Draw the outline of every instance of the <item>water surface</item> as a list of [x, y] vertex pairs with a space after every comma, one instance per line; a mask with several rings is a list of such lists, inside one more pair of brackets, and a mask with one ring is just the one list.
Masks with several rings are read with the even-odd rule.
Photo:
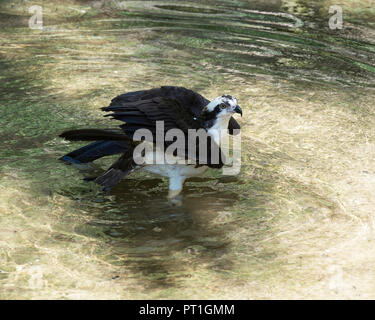
[[[374, 102], [375, 68], [375, 11], [371, 1], [343, 1], [344, 29], [331, 31], [328, 27], [330, 1], [224, 1], [103, 1], [35, 2], [43, 7], [43, 30], [28, 29], [28, 1], [5, 1], [1, 2], [0, 61], [0, 139], [0, 297], [4, 299], [56, 298], [60, 299], [211, 298], [374, 298], [373, 212], [375, 201], [371, 191], [375, 186]], [[108, 195], [93, 184], [81, 179], [96, 172], [82, 172], [58, 162], [57, 158], [81, 144], [64, 142], [57, 137], [64, 129], [113, 126], [98, 110], [119, 93], [162, 85], [182, 85], [198, 91], [210, 99], [227, 92], [237, 98], [245, 112], [242, 120], [242, 170], [238, 176], [228, 178], [213, 170], [186, 183], [181, 206], [172, 206], [166, 199], [168, 182], [150, 174], [138, 173], [126, 179]], [[114, 159], [98, 161], [96, 171], [104, 170]]]

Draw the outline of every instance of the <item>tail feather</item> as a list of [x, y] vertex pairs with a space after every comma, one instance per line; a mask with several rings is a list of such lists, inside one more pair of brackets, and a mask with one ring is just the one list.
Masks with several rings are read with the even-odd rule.
[[94, 161], [97, 159], [107, 156], [124, 153], [130, 147], [130, 143], [126, 141], [108, 141], [102, 140], [100, 141], [92, 142], [90, 144], [75, 150], [65, 155], [60, 158], [63, 162], [70, 164], [77, 163], [75, 164], [88, 163]]
[[112, 155], [122, 153], [122, 155], [104, 174], [96, 178], [92, 177], [88, 180], [92, 180], [101, 185], [104, 189], [108, 191], [116, 185], [128, 174], [132, 172], [136, 169], [136, 165], [133, 159], [133, 151], [137, 143], [127, 136], [122, 130], [114, 129], [82, 129], [78, 130], [73, 130], [64, 132], [59, 136], [71, 141], [96, 141], [88, 145], [73, 151], [66, 155], [60, 158], [64, 162], [73, 164], [81, 164], [91, 162], [97, 159], [108, 155]]
[[72, 130], [63, 132], [60, 136], [65, 139], [71, 141], [91, 141], [104, 140], [127, 141], [132, 141], [123, 131], [116, 129], [81, 129], [77, 130]]
[[96, 178], [94, 181], [99, 184], [103, 187], [105, 191], [109, 191], [110, 190], [121, 181], [123, 177], [124, 177], [134, 169], [126, 170], [128, 171], [123, 171], [120, 169], [111, 168], [108, 170], [102, 175]]
[[101, 185], [104, 189], [108, 191], [116, 185], [127, 175], [135, 170], [136, 165], [133, 159], [133, 148], [129, 148], [104, 174], [95, 179], [95, 182]]

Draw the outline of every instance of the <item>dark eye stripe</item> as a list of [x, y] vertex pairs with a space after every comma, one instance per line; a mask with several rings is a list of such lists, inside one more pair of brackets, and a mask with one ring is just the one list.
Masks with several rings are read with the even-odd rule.
[[[204, 117], [205, 121], [207, 121], [215, 119], [217, 115], [218, 114], [223, 111], [223, 109], [227, 106], [223, 103], [220, 104], [215, 106], [215, 108], [211, 111], [207, 111], [204, 113]], [[224, 108], [222, 109], [221, 107], [223, 104]]]
[[221, 112], [221, 108], [220, 105], [217, 105], [213, 111], [213, 113], [217, 114], [217, 113]]
[[222, 108], [220, 106], [222, 105], [217, 105], [211, 113], [210, 111], [210, 116], [212, 117], [216, 117], [216, 115], [222, 111]]

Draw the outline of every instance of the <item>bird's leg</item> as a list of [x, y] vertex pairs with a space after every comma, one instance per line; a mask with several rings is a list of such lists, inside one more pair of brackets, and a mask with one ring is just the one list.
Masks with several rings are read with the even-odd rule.
[[169, 200], [170, 198], [170, 200], [175, 198], [181, 193], [182, 189], [177, 190], [169, 189], [168, 198]]
[[175, 198], [181, 193], [183, 186], [183, 184], [186, 178], [183, 176], [178, 175], [174, 175], [170, 177], [169, 184], [169, 188], [168, 199], [170, 199], [170, 200]]

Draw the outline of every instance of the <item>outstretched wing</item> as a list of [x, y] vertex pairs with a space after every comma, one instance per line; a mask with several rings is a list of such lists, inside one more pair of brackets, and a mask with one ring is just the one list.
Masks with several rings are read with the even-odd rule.
[[[194, 99], [188, 99], [164, 97], [156, 97], [134, 101], [129, 101], [129, 95], [126, 102], [122, 100], [121, 106], [117, 102], [115, 106], [111, 105], [103, 110], [113, 112], [107, 115], [115, 119], [120, 120], [126, 123], [120, 126], [129, 137], [133, 138], [135, 132], [139, 129], [148, 129], [152, 134], [150, 141], [148, 137], [144, 137], [151, 142], [156, 142], [157, 126], [157, 121], [163, 121], [164, 130], [164, 134], [171, 129], [180, 129], [184, 134], [185, 138], [188, 136], [188, 130], [193, 129], [197, 130], [204, 129], [203, 122], [199, 116], [197, 116], [190, 104]], [[185, 151], [185, 158], [192, 160], [197, 164], [204, 164], [216, 168], [222, 167], [223, 163], [223, 156], [219, 147], [209, 137], [205, 149], [200, 148], [200, 140], [196, 141], [194, 155], [189, 148], [188, 141], [186, 138], [182, 147]], [[166, 141], [164, 147], [166, 148], [176, 141]], [[201, 153], [204, 149], [206, 154]], [[218, 157], [213, 157], [218, 154]]]
[[[181, 105], [185, 107], [191, 111], [194, 117], [199, 118], [203, 109], [210, 101], [205, 98], [201, 95], [191, 90], [182, 87], [170, 86], [161, 86], [163, 87], [153, 89], [130, 92], [118, 96], [113, 99], [108, 107], [102, 108], [103, 111], [126, 112], [121, 115], [118, 113], [116, 119], [134, 124], [134, 128], [138, 128], [143, 125], [148, 127], [150, 124], [136, 108], [132, 108], [129, 104], [157, 98], [164, 98], [176, 101]], [[235, 118], [231, 117], [228, 127], [229, 134], [233, 134], [233, 129], [241, 129]]]

